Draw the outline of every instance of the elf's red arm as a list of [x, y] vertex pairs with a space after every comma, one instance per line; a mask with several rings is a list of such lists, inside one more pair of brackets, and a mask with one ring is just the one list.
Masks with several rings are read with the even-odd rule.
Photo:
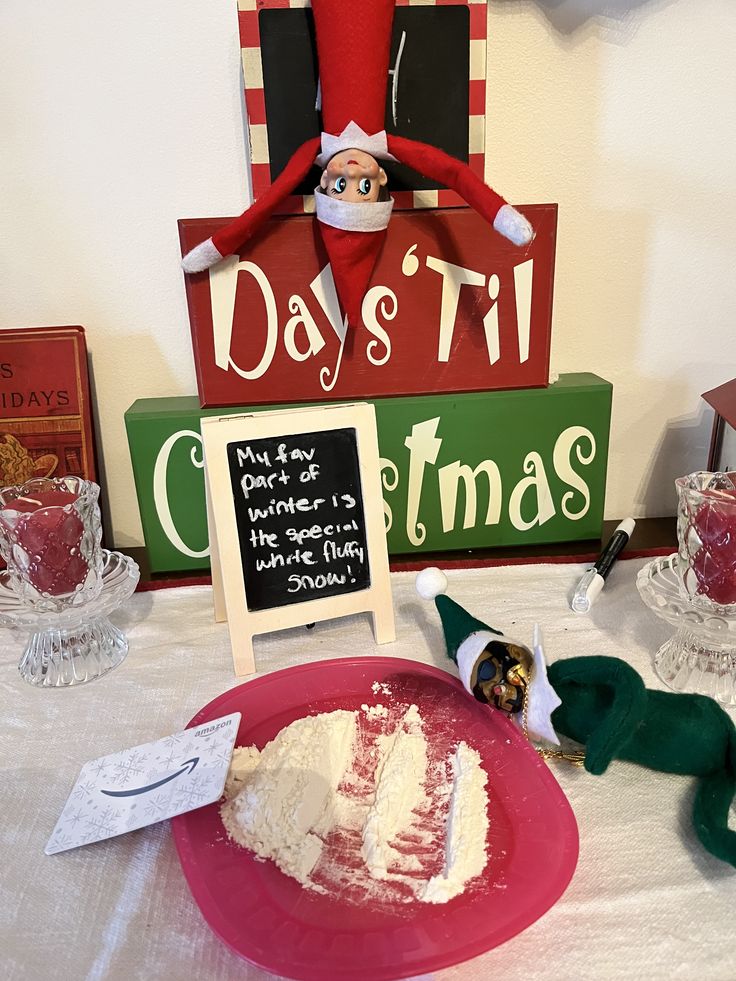
[[453, 189], [476, 211], [500, 233], [518, 245], [528, 244], [533, 236], [533, 231], [527, 220], [475, 174], [466, 164], [435, 147], [403, 137], [388, 134], [387, 139], [389, 152], [399, 160], [424, 176], [437, 181]]
[[185, 272], [199, 272], [215, 264], [224, 257], [236, 253], [252, 237], [280, 204], [288, 197], [307, 175], [320, 151], [320, 137], [314, 137], [301, 145], [292, 156], [284, 169], [266, 191], [240, 216], [218, 231], [209, 239], [192, 249], [181, 261]]

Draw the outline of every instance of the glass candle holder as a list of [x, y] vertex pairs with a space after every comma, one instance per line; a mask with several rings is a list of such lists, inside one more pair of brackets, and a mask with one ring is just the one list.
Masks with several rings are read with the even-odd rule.
[[678, 565], [682, 590], [694, 607], [729, 616], [736, 616], [736, 478], [736, 474], [696, 472], [675, 481], [678, 494]]
[[10, 585], [23, 604], [38, 611], [61, 611], [71, 606], [79, 606], [98, 596], [102, 586], [101, 518], [98, 503], [99, 485], [78, 477], [68, 476], [61, 478], [36, 478], [16, 487], [7, 487], [0, 490], [0, 550], [6, 563]]
[[637, 587], [641, 597], [652, 612], [675, 628], [675, 633], [659, 648], [654, 657], [654, 666], [660, 678], [675, 691], [703, 693], [727, 705], [736, 705], [736, 473], [696, 472], [675, 480], [678, 497], [678, 552], [667, 557], [656, 558], [641, 569], [637, 578]]
[[35, 478], [18, 487], [0, 489], [0, 550], [8, 566], [0, 575], [0, 625], [31, 633], [18, 669], [25, 680], [38, 687], [55, 688], [81, 684], [101, 676], [122, 662], [128, 651], [127, 638], [107, 617], [133, 594], [140, 576], [136, 563], [122, 554], [101, 549], [101, 522], [98, 504], [99, 486], [77, 477]]

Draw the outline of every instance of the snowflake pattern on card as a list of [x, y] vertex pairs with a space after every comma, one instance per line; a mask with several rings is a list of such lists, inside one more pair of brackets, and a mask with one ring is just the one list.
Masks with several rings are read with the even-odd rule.
[[179, 755], [173, 748], [166, 753], [157, 758], [157, 762], [165, 769], [173, 766]]
[[140, 776], [144, 771], [146, 760], [145, 754], [138, 752], [132, 752], [122, 760], [113, 764], [114, 768], [114, 775], [110, 778], [112, 783], [122, 786], [124, 786], [135, 777]]
[[68, 822], [69, 827], [73, 828], [77, 826], [80, 821], [84, 819], [85, 815], [84, 811], [80, 810], [77, 810], [76, 813], [71, 813], [68, 818]]
[[115, 833], [117, 811], [111, 807], [106, 807], [103, 811], [96, 815], [87, 819], [85, 834], [91, 839], [99, 840], [110, 836]]
[[97, 777], [101, 776], [110, 767], [110, 763], [109, 759], [103, 757], [90, 764], [91, 772]]
[[44, 851], [50, 855], [96, 841], [114, 837], [215, 802], [221, 797], [241, 716], [236, 713], [144, 745], [133, 747], [87, 763], [82, 769]]
[[194, 809], [202, 805], [207, 795], [207, 789], [200, 786], [196, 781], [192, 781], [188, 786], [177, 789], [177, 804], [181, 805], [182, 812]]
[[50, 841], [47, 847], [47, 853], [51, 854], [57, 852], [69, 849], [75, 846], [75, 842], [71, 835], [67, 834], [60, 830], [58, 833], [55, 832]]
[[90, 796], [95, 788], [95, 782], [92, 780], [79, 780], [73, 792], [74, 799], [78, 801]]
[[146, 802], [144, 808], [145, 815], [153, 822], [164, 820], [168, 814], [172, 803], [171, 799], [172, 795], [170, 791], [168, 792], [161, 792], [150, 796]]
[[165, 738], [162, 742], [163, 746], [169, 749], [173, 749], [179, 747], [186, 738], [186, 732], [181, 732]]

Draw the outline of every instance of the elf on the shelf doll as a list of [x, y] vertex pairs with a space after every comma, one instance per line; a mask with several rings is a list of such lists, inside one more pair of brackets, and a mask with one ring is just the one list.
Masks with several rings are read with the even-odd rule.
[[736, 727], [728, 714], [713, 699], [705, 696], [646, 689], [643, 680], [629, 664], [615, 657], [595, 656], [566, 657], [546, 667], [539, 628], [535, 627], [532, 650], [482, 622], [445, 594], [448, 579], [439, 568], [424, 568], [416, 577], [416, 590], [422, 598], [434, 601], [442, 622], [448, 656], [456, 665], [462, 684], [471, 695], [508, 715], [532, 740], [559, 744], [558, 732], [585, 746], [585, 754], [540, 750], [544, 756], [558, 756], [583, 764], [590, 774], [603, 774], [615, 759], [637, 763], [656, 771], [698, 777], [693, 804], [693, 825], [699, 840], [710, 853], [736, 867], [736, 831], [729, 826], [729, 814], [736, 797]]
[[501, 234], [518, 246], [529, 244], [534, 234], [528, 221], [459, 160], [430, 145], [385, 133], [384, 119], [394, 0], [378, 0], [355, 11], [343, 0], [312, 0], [318, 55], [324, 132], [301, 145], [269, 189], [243, 214], [188, 253], [182, 262], [186, 272], [194, 273], [209, 268], [226, 256], [238, 253], [285, 198], [300, 184], [315, 163], [323, 169], [319, 186], [315, 189], [316, 215], [340, 301], [352, 327], [360, 323], [362, 301], [386, 233], [393, 205], [381, 161], [397, 161], [454, 190]]

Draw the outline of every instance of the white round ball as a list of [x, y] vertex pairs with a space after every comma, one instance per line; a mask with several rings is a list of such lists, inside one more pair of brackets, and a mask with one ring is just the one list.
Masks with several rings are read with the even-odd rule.
[[446, 592], [448, 583], [446, 575], [438, 567], [429, 567], [422, 570], [417, 574], [415, 586], [418, 594], [425, 600], [434, 600], [438, 595]]

